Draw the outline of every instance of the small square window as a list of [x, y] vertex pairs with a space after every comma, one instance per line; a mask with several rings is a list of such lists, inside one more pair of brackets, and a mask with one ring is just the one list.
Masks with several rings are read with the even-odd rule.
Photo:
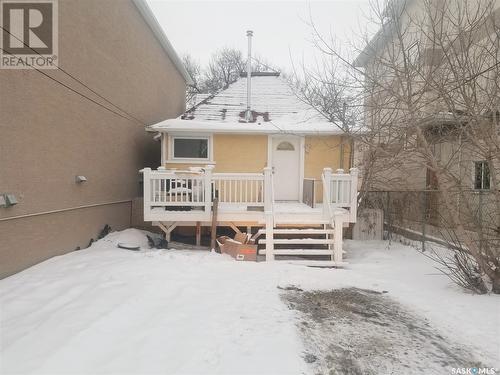
[[173, 139], [173, 158], [176, 159], [180, 158], [183, 159], [202, 159], [207, 160], [209, 156], [209, 138], [177, 138], [177, 137]]
[[489, 166], [487, 161], [478, 161], [474, 163], [475, 165], [475, 172], [474, 187], [475, 189], [486, 190], [490, 189], [490, 173]]

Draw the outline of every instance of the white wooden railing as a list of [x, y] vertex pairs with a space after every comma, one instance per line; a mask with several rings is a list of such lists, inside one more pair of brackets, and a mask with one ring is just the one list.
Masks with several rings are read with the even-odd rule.
[[197, 171], [185, 171], [161, 168], [154, 170], [147, 168], [142, 170], [144, 177], [144, 216], [147, 221], [152, 211], [159, 208], [164, 209], [170, 208], [171, 211], [182, 210], [186, 207], [190, 210], [205, 211], [207, 221], [211, 213], [212, 200], [217, 196], [220, 203], [226, 205], [259, 206], [265, 206], [265, 188], [264, 173], [212, 173], [213, 166], [207, 166]]
[[270, 261], [274, 260], [274, 246], [273, 242], [274, 238], [274, 206], [275, 202], [274, 197], [274, 181], [272, 169], [271, 167], [265, 167], [264, 170], [264, 186], [265, 190], [264, 199], [264, 215], [265, 221], [266, 245], [266, 261]]
[[205, 206], [205, 183], [204, 176], [199, 173], [175, 173], [171, 171], [163, 170], [157, 170], [159, 171], [149, 172], [148, 184], [149, 188], [145, 190], [145, 194], [144, 198], [154, 206]]
[[356, 222], [357, 210], [357, 198], [358, 170], [355, 168], [351, 168], [350, 173], [344, 173], [344, 169], [338, 169], [334, 175], [331, 168], [324, 168], [322, 176], [323, 188], [323, 206], [325, 215], [331, 219], [333, 210], [334, 208], [343, 208], [349, 210], [349, 222]]
[[261, 173], [213, 173], [213, 180], [212, 199], [217, 194], [220, 203], [259, 206], [264, 206], [264, 175]]
[[[264, 168], [263, 173], [212, 173], [213, 166], [207, 166], [197, 171], [185, 171], [161, 168], [154, 170], [147, 168], [143, 169], [144, 179], [144, 214], [147, 221], [153, 209], [182, 210], [187, 206], [189, 210], [204, 211], [207, 221], [211, 213], [213, 197], [217, 196], [221, 204], [225, 205], [258, 206], [263, 207], [265, 214], [270, 221], [274, 213], [274, 186], [272, 169], [268, 167]], [[338, 169], [334, 174], [330, 168], [325, 168], [322, 175], [323, 189], [323, 205], [325, 218], [332, 219], [336, 208], [343, 208], [347, 210], [350, 222], [356, 222], [357, 206], [357, 184], [358, 172], [354, 168], [348, 173]]]

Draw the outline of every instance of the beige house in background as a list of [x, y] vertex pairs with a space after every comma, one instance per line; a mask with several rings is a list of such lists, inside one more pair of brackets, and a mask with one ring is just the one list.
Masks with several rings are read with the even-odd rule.
[[[365, 119], [368, 129], [381, 129], [379, 149], [386, 151], [370, 168], [377, 171], [371, 182], [368, 205], [384, 207], [387, 223], [397, 230], [410, 229], [409, 234], [455, 241], [449, 227], [453, 224], [452, 215], [458, 215], [468, 228], [482, 228], [498, 241], [500, 231], [499, 192], [497, 188], [500, 174], [498, 166], [498, 133], [498, 89], [499, 85], [498, 54], [498, 40], [500, 20], [500, 0], [487, 0], [482, 2], [454, 0], [425, 2], [413, 0], [397, 0], [389, 3], [384, 13], [385, 23], [355, 59], [354, 65], [363, 69], [372, 82], [379, 82], [365, 100]], [[437, 173], [429, 165], [415, 137], [415, 129], [404, 127], [410, 113], [401, 97], [407, 87], [412, 97], [418, 124], [429, 146], [429, 150], [447, 174], [453, 176], [453, 185], [448, 194], [457, 210], [452, 212], [446, 207], [438, 185]], [[369, 148], [359, 144], [356, 154], [358, 161], [356, 165], [363, 169], [363, 153]], [[492, 143], [485, 141], [491, 136], [484, 130], [496, 128], [491, 134]]]
[[[238, 227], [245, 227], [263, 247], [258, 252], [271, 261], [276, 256], [322, 256], [337, 263], [342, 263], [342, 227], [356, 220], [357, 190], [357, 171], [350, 172], [350, 141], [338, 127], [297, 98], [285, 80], [277, 72], [253, 72], [249, 78], [245, 73], [226, 89], [206, 99], [177, 118], [163, 121], [148, 127], [148, 131], [161, 135], [162, 152], [161, 167], [156, 170], [144, 168], [144, 219], [163, 229], [168, 237], [176, 227], [196, 226], [199, 244], [200, 227], [211, 225], [213, 219], [220, 226], [229, 226], [238, 231]], [[218, 199], [218, 214], [213, 214], [212, 200]], [[312, 235], [323, 235], [323, 238], [311, 238]], [[274, 238], [274, 234], [284, 236], [284, 238]]]
[[[190, 78], [150, 10], [145, 0], [102, 1], [98, 0], [59, 0], [59, 66], [76, 79], [60, 70], [45, 70], [51, 79], [34, 70], [0, 70], [0, 195], [9, 194], [17, 199], [17, 204], [9, 207], [0, 207], [0, 277], [5, 277], [53, 256], [88, 246], [90, 239], [94, 239], [107, 223], [115, 231], [131, 226], [132, 200], [140, 194], [138, 170], [145, 165], [155, 166], [160, 154], [160, 146], [144, 130], [144, 126], [177, 116], [185, 111], [185, 87]], [[76, 176], [84, 176], [87, 182], [77, 182]], [[62, 85], [67, 85], [79, 93], [73, 92]]]
[[[456, 131], [464, 123], [468, 109], [458, 99], [451, 105], [442, 99], [439, 93], [426, 86], [425, 94], [420, 96], [417, 88], [433, 76], [440, 83], [440, 76], [450, 75], [442, 48], [432, 37], [439, 38], [439, 31], [444, 35], [457, 35], [460, 22], [469, 17], [471, 23], [484, 12], [491, 19], [481, 19], [479, 25], [475, 27], [473, 35], [464, 35], [464, 42], [468, 48], [468, 57], [451, 63], [458, 65], [467, 62], [472, 66], [469, 73], [478, 72], [476, 79], [485, 87], [489, 85], [484, 79], [498, 82], [497, 69], [490, 69], [498, 64], [498, 51], [489, 54], [484, 52], [496, 40], [500, 23], [500, 0], [486, 0], [482, 2], [454, 0], [424, 2], [415, 0], [397, 0], [388, 3], [384, 15], [387, 19], [384, 25], [365, 46], [353, 63], [357, 67], [364, 69], [368, 77], [381, 82], [384, 89], [377, 88], [365, 100], [365, 120], [368, 127], [377, 127], [381, 124], [388, 128], [387, 121], [406, 121], [394, 115], [394, 95], [391, 90], [402, 90], [407, 78], [400, 78], [394, 73], [396, 65], [403, 69], [406, 58], [415, 96], [422, 118], [421, 123], [435, 154], [462, 184], [462, 189], [479, 190], [489, 190], [490, 174], [484, 156], [477, 152], [477, 147]], [[435, 188], [435, 175], [425, 167], [425, 161], [419, 155], [407, 150], [402, 139], [392, 138], [393, 134], [382, 130], [381, 137], [386, 139], [380, 146], [389, 150], [389, 155], [398, 149], [399, 155], [390, 155], [388, 160], [381, 159], [373, 185], [374, 190], [423, 190]], [[358, 159], [356, 165], [361, 163], [364, 146], [360, 144], [355, 154]], [[485, 104], [483, 110], [486, 118], [499, 108], [487, 108]], [[457, 37], [452, 47], [458, 51], [462, 48]], [[436, 18], [433, 22], [429, 20], [429, 11]], [[398, 36], [397, 26], [404, 30]], [[478, 74], [483, 69], [491, 73]], [[452, 56], [460, 52], [448, 52]], [[399, 100], [397, 105], [404, 106]], [[447, 41], [444, 37], [439, 42]]]

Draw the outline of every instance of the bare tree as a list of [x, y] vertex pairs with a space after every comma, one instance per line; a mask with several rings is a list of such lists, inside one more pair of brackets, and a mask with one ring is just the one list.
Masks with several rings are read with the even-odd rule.
[[281, 70], [275, 66], [265, 58], [261, 56], [257, 55], [252, 57], [251, 71], [254, 72], [278, 72]]
[[226, 47], [215, 52], [211, 58], [208, 66], [204, 74], [204, 90], [210, 93], [215, 93], [222, 89], [226, 88], [232, 83], [236, 81], [240, 75], [245, 69], [245, 62], [242, 54], [239, 50]]
[[[187, 54], [183, 55], [182, 60], [186, 69], [191, 76], [194, 83], [187, 87], [186, 97], [187, 108], [190, 108], [197, 103], [200, 97], [205, 97], [210, 94], [214, 94], [226, 88], [232, 83], [236, 81], [242, 72], [246, 71], [246, 62], [243, 58], [243, 54], [238, 50], [226, 47], [213, 53], [207, 68], [202, 68], [199, 63], [191, 55]], [[260, 56], [252, 57], [252, 72], [279, 71], [269, 62]], [[205, 94], [204, 96], [199, 94]]]
[[[428, 210], [440, 212], [440, 227], [454, 233], [455, 245], [449, 248], [456, 253], [454, 271], [461, 273], [460, 280], [474, 280], [473, 289], [480, 293], [487, 290], [485, 279], [494, 293], [500, 293], [500, 77], [498, 6], [494, 0], [481, 0], [470, 2], [455, 0], [423, 0], [418, 2], [389, 1], [382, 7], [373, 6], [373, 21], [378, 23], [380, 30], [372, 40], [366, 39], [355, 62], [349, 57], [340, 52], [333, 40], [324, 38], [312, 25], [316, 39], [316, 44], [330, 65], [345, 72], [350, 82], [339, 79], [332, 70], [308, 72], [301, 94], [320, 111], [332, 114], [332, 119], [347, 132], [353, 132], [342, 121], [342, 109], [347, 106], [345, 113], [354, 113], [361, 99], [364, 103], [362, 131], [356, 138], [364, 147], [364, 189], [375, 188], [384, 189], [425, 187], [432, 191]], [[340, 90], [344, 85], [363, 88], [357, 96], [349, 98], [349, 92]], [[483, 202], [477, 201], [487, 191], [488, 209]], [[466, 274], [475, 269], [481, 277]]]
[[186, 99], [187, 107], [189, 108], [196, 103], [194, 103], [196, 95], [202, 92], [201, 69], [199, 62], [195, 60], [192, 56], [188, 54], [184, 54], [182, 57], [182, 61], [187, 71], [192, 78], [193, 84], [187, 86], [186, 91]]

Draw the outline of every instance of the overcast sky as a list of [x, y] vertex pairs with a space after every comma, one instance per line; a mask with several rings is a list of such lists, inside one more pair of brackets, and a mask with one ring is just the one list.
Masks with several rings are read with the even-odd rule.
[[311, 43], [311, 28], [307, 24], [310, 12], [315, 23], [322, 34], [327, 35], [333, 32], [342, 43], [355, 38], [366, 25], [365, 15], [368, 11], [370, 0], [293, 1], [189, 1], [149, 0], [152, 9], [178, 54], [189, 53], [202, 64], [206, 64], [214, 51], [225, 46], [240, 48], [246, 55], [247, 49], [246, 29], [254, 30], [253, 47], [253, 55], [262, 57], [276, 66], [287, 70], [291, 68], [290, 53], [296, 62], [303, 59], [308, 63], [313, 63], [315, 50]]

